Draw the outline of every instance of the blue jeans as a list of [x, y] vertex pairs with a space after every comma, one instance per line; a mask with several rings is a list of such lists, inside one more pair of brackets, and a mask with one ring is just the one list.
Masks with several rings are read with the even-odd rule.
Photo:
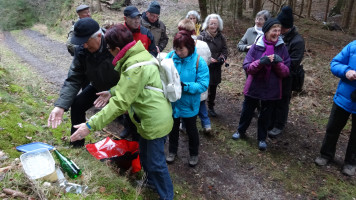
[[209, 118], [208, 115], [207, 106], [206, 108], [205, 100], [200, 102], [200, 106], [198, 115], [201, 120], [201, 124], [203, 128], [211, 128], [211, 123]]
[[154, 185], [161, 199], [168, 200], [173, 200], [174, 195], [173, 190], [173, 185], [169, 174], [168, 169], [165, 158], [164, 146], [166, 139], [166, 135], [165, 137], [159, 138], [152, 140], [147, 140], [141, 137], [140, 136], [139, 143], [139, 148], [140, 152], [139, 154], [142, 166], [147, 176], [148, 183]]

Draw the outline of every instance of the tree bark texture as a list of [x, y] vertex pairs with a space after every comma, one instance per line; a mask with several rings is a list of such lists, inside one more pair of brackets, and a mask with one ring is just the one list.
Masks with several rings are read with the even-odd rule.
[[353, 8], [354, 0], [346, 0], [345, 4], [344, 9], [342, 20], [342, 28], [346, 29], [349, 28], [351, 16], [352, 8]]
[[349, 30], [350, 34], [355, 35], [356, 35], [356, 3], [353, 3], [353, 7], [352, 5], [353, 8], [351, 14], [352, 12], [351, 16], [351, 20], [349, 21], [351, 21]]
[[253, 4], [253, 0], [248, 0], [249, 2], [249, 8], [253, 8], [254, 2]]
[[199, 0], [199, 6], [201, 17], [202, 22], [207, 16], [207, 1], [205, 0]]
[[312, 4], [312, 0], [308, 0], [308, 5], [307, 9], [308, 7], [307, 12], [307, 17], [310, 18], [311, 16], [311, 10]]
[[252, 17], [254, 18], [259, 11], [261, 10], [262, 0], [254, 0], [253, 15]]
[[325, 13], [324, 18], [324, 22], [327, 22], [328, 12], [329, 10], [330, 0], [327, 0]]

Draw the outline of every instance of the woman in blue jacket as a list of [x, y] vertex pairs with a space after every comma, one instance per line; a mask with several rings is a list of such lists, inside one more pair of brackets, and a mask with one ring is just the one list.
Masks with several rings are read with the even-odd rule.
[[173, 163], [177, 155], [179, 136], [180, 117], [186, 126], [186, 130], [189, 138], [189, 154], [190, 152], [189, 165], [193, 166], [197, 165], [198, 161], [199, 136], [196, 124], [196, 120], [200, 105], [200, 94], [207, 90], [209, 83], [209, 70], [207, 65], [203, 58], [198, 56], [196, 52], [195, 43], [189, 32], [185, 30], [181, 30], [175, 35], [173, 43], [174, 50], [167, 55], [167, 58], [172, 58], [175, 66], [180, 76], [182, 88], [182, 95], [180, 100], [172, 103], [174, 123], [173, 128], [169, 136], [169, 153], [166, 159], [167, 163]]
[[326, 133], [324, 138], [320, 152], [320, 156], [316, 158], [315, 163], [320, 166], [326, 165], [329, 161], [333, 159], [335, 154], [337, 142], [341, 131], [345, 126], [351, 113], [352, 116], [352, 124], [351, 133], [348, 144], [344, 161], [344, 165], [342, 171], [343, 174], [350, 176], [355, 175], [356, 165], [356, 80], [356, 40], [347, 45], [339, 54], [335, 56], [331, 62], [331, 71], [335, 76], [340, 78], [336, 93], [333, 99], [334, 101], [326, 129]]

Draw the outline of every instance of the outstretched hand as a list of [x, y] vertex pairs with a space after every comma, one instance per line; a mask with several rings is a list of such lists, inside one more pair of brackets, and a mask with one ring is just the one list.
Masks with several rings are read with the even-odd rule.
[[78, 129], [72, 134], [70, 138], [72, 143], [73, 142], [75, 141], [84, 139], [88, 134], [89, 136], [90, 131], [86, 125], [85, 123], [80, 123], [82, 124], [74, 125], [73, 127]]
[[63, 118], [64, 110], [64, 109], [59, 107], [55, 107], [51, 112], [48, 118], [48, 127], [57, 128], [61, 123]]
[[94, 102], [94, 106], [97, 108], [100, 108], [105, 106], [108, 102], [111, 97], [111, 95], [109, 91], [105, 91], [101, 92], [95, 94], [99, 96]]

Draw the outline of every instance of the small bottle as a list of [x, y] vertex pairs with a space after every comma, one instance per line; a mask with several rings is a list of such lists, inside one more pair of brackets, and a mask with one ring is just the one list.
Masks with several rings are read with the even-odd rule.
[[74, 179], [81, 175], [82, 171], [81, 170], [73, 161], [68, 158], [64, 156], [58, 151], [55, 149], [54, 151], [58, 159], [59, 159], [60, 165], [63, 171], [65, 171], [70, 178]]

